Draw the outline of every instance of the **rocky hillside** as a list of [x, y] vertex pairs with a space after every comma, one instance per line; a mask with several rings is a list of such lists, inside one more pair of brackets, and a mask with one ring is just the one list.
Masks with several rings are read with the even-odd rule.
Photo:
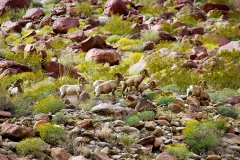
[[[240, 64], [240, 0], [100, 0], [1, 0], [0, 5], [0, 116], [0, 160], [111, 160], [183, 160], [187, 159], [212, 160], [240, 160], [240, 80], [239, 76]], [[100, 84], [95, 84], [98, 79]]]

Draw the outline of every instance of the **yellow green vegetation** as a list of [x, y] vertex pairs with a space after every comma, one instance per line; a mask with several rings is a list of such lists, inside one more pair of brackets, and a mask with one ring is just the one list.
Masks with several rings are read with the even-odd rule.
[[219, 37], [218, 39], [216, 34], [211, 34], [205, 35], [207, 34], [203, 35], [202, 35], [198, 37], [198, 39], [203, 45], [201, 46], [203, 46], [208, 50], [216, 48], [219, 48], [218, 41], [219, 41]]
[[156, 113], [153, 111], [146, 111], [148, 110], [140, 112], [139, 117], [141, 120], [146, 121], [154, 120], [156, 116]]
[[24, 92], [23, 97], [28, 98], [26, 97], [30, 97], [32, 100], [37, 101], [44, 99], [50, 95], [56, 95], [56, 90], [55, 90], [56, 88], [54, 82], [50, 82], [44, 81], [38, 83], [30, 89], [28, 89]]
[[142, 41], [139, 39], [132, 39], [124, 38], [120, 38], [116, 43], [117, 45], [121, 45], [117, 48], [124, 51], [142, 51]]
[[72, 42], [68, 39], [62, 38], [58, 36], [56, 36], [50, 40], [49, 41], [48, 43], [56, 50], [59, 49], [63, 49], [67, 47], [67, 45], [68, 45]]
[[145, 31], [144, 31], [140, 33], [141, 35], [141, 37], [140, 37], [143, 42], [151, 41], [157, 43], [158, 43], [158, 42], [160, 39], [160, 37], [156, 31], [152, 30], [147, 30]]
[[228, 24], [215, 25], [213, 30], [212, 32], [216, 34], [218, 34], [229, 39], [234, 40], [239, 40], [240, 35], [239, 28], [239, 24], [237, 23], [226, 23]]
[[230, 117], [234, 119], [237, 119], [239, 115], [240, 111], [237, 107], [222, 106], [217, 107], [216, 109], [219, 115], [220, 114], [224, 116], [229, 117]]
[[10, 35], [6, 37], [6, 42], [9, 44], [16, 45], [21, 43], [21, 34], [17, 33], [11, 33]]
[[25, 155], [32, 155], [36, 157], [38, 157], [42, 154], [44, 150], [46, 150], [48, 146], [46, 142], [45, 142], [40, 138], [35, 137], [33, 138], [29, 138], [22, 140], [18, 143], [17, 142], [16, 149], [18, 154]]
[[190, 51], [191, 51], [191, 50], [194, 46], [192, 43], [191, 45], [189, 41], [172, 41], [170, 42], [165, 40], [161, 40], [157, 46], [156, 44], [156, 49], [158, 50], [162, 48], [167, 48], [167, 49], [176, 51], [182, 53], [186, 53]]
[[128, 124], [130, 126], [135, 126], [139, 123], [140, 119], [139, 116], [135, 115], [134, 115], [132, 116], [131, 116], [125, 119], [127, 120], [125, 120], [126, 124]]
[[90, 6], [89, 2], [85, 3], [87, 2], [83, 3], [80, 3], [76, 5], [75, 10], [75, 11], [77, 15], [82, 14], [84, 14], [84, 18], [87, 18], [91, 16], [93, 11], [92, 7]]
[[135, 140], [130, 136], [125, 133], [122, 133], [119, 139], [119, 144], [121, 144], [125, 147], [132, 147], [134, 144]]
[[11, 9], [10, 7], [7, 7], [6, 6], [5, 11], [3, 15], [1, 15], [0, 20], [0, 25], [5, 22], [7, 21], [11, 21], [15, 22], [25, 14], [27, 9], [26, 8], [20, 9], [14, 8], [16, 9]]
[[[128, 20], [124, 20], [118, 15], [112, 15], [110, 19], [109, 19], [104, 27], [104, 30], [109, 31], [113, 34], [120, 35], [128, 34], [132, 34], [136, 32], [136, 30], [132, 28], [131, 27], [133, 23]], [[122, 27], [119, 27], [120, 26]]]
[[41, 29], [36, 31], [38, 35], [43, 35], [48, 33], [52, 31], [52, 27], [48, 25], [45, 25], [45, 26], [41, 28]]
[[65, 107], [65, 105], [62, 99], [58, 97], [54, 96], [48, 96], [48, 97], [39, 101], [35, 103], [34, 107], [34, 111], [38, 113], [45, 113], [47, 114], [51, 112], [51, 113], [55, 113], [59, 111]]
[[41, 124], [36, 127], [36, 129], [39, 133], [41, 138], [46, 142], [55, 145], [53, 144], [58, 144], [65, 136], [66, 134], [64, 128], [59, 125], [54, 124], [50, 123], [43, 123], [45, 124]]
[[70, 114], [66, 114], [62, 111], [58, 112], [54, 115], [56, 116], [53, 116], [52, 121], [53, 123], [62, 124], [64, 125], [67, 124], [71, 117], [71, 115]]
[[178, 160], [183, 160], [188, 158], [192, 156], [193, 154], [193, 153], [189, 151], [185, 144], [179, 143], [175, 144], [171, 144], [166, 146], [165, 148], [166, 152], [167, 152], [172, 155]]
[[221, 143], [221, 138], [225, 132], [226, 130], [225, 123], [226, 125], [226, 120], [209, 121], [205, 121], [201, 122], [195, 120], [191, 120], [189, 121], [188, 121], [184, 130], [183, 131], [183, 135], [186, 140], [186, 144], [190, 147], [190, 149], [199, 154], [202, 153], [204, 153], [212, 148], [220, 145]]
[[223, 90], [216, 92], [211, 93], [210, 91], [209, 95], [211, 100], [214, 100], [223, 101], [232, 96], [239, 95], [240, 95], [240, 93], [236, 92], [238, 91], [233, 89], [228, 88], [224, 88]]

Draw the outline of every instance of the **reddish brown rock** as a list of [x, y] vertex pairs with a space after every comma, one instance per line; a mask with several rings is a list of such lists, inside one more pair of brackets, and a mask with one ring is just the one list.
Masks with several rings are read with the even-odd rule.
[[112, 14], [126, 15], [128, 14], [128, 10], [125, 3], [121, 0], [107, 0], [107, 2], [105, 4], [104, 10], [104, 14], [110, 16]]
[[67, 160], [72, 156], [63, 148], [57, 147], [59, 148], [52, 148], [51, 153], [51, 155], [54, 159], [59, 160]]
[[26, 59], [29, 55], [37, 53], [36, 47], [32, 44], [27, 44], [24, 48], [24, 59]]
[[221, 160], [222, 159], [221, 156], [214, 154], [210, 155], [209, 154], [206, 158], [206, 160]]
[[138, 141], [138, 144], [145, 145], [147, 145], [153, 143], [156, 137], [153, 135], [149, 136], [143, 138]]
[[149, 41], [145, 43], [143, 47], [143, 51], [151, 50], [155, 49], [154, 44], [153, 42]]
[[83, 41], [82, 40], [81, 47], [83, 52], [86, 52], [93, 48], [99, 48], [101, 49], [110, 47], [106, 44], [106, 43], [104, 39], [100, 36], [98, 35], [94, 35], [88, 38]]
[[30, 128], [25, 126], [21, 126], [13, 124], [4, 123], [1, 125], [2, 129], [1, 135], [3, 136], [10, 137], [21, 138], [21, 139], [35, 136], [35, 132], [34, 130]]
[[50, 16], [59, 15], [57, 16], [64, 15], [67, 11], [65, 6], [61, 7], [56, 7], [52, 9], [51, 8], [50, 15]]
[[156, 160], [175, 160], [174, 156], [173, 156], [166, 152], [163, 152], [159, 154], [156, 158]]
[[99, 115], [104, 115], [119, 114], [123, 114], [127, 112], [127, 110], [125, 108], [118, 106], [106, 103], [102, 103], [100, 104], [95, 106], [90, 110], [94, 113], [101, 114]]
[[204, 3], [201, 7], [202, 10], [205, 10], [203, 11], [207, 13], [211, 10], [221, 10], [226, 11], [230, 10], [230, 7], [228, 5], [224, 4], [215, 3], [209, 2]]
[[192, 4], [194, 0], [176, 0], [177, 4], [182, 4], [187, 3]]
[[185, 62], [181, 65], [181, 67], [186, 68], [193, 69], [194, 68], [198, 68], [198, 66], [194, 61], [190, 60], [189, 60]]
[[157, 137], [156, 139], [155, 137], [154, 146], [155, 148], [159, 147], [163, 145], [164, 145], [163, 139], [161, 137]]
[[234, 97], [230, 97], [226, 99], [224, 103], [226, 103], [234, 105], [238, 103], [240, 103], [240, 96], [232, 96]]
[[158, 33], [161, 39], [162, 40], [175, 41], [176, 39], [176, 38], [167, 32], [163, 31], [162, 31], [158, 32]]
[[115, 65], [119, 63], [121, 59], [121, 57], [116, 51], [116, 49], [100, 49], [94, 48], [90, 50], [89, 50], [86, 55], [85, 58], [86, 61], [94, 61], [98, 63], [109, 63], [109, 65]]
[[231, 42], [230, 40], [225, 37], [218, 35], [217, 34], [218, 42], [217, 43], [220, 47], [225, 45]]
[[189, 109], [194, 112], [202, 112], [203, 111], [200, 107], [193, 103], [192, 102], [189, 106]]
[[11, 112], [4, 111], [0, 110], [0, 118], [11, 118], [12, 116]]
[[17, 23], [19, 22], [15, 22], [7, 21], [3, 23], [2, 22], [1, 29], [2, 31], [9, 32], [16, 32], [21, 33], [22, 29], [22, 27]]
[[157, 123], [161, 126], [169, 126], [170, 127], [171, 126], [169, 122], [166, 120], [156, 120]]
[[175, 103], [171, 103], [168, 105], [168, 109], [169, 109], [174, 113], [181, 113], [179, 112], [183, 111], [183, 107]]
[[223, 141], [231, 144], [238, 144], [239, 146], [240, 142], [240, 136], [237, 135], [232, 133], [226, 133], [225, 138], [224, 136]]
[[55, 33], [67, 33], [68, 29], [72, 28], [79, 27], [79, 22], [77, 18], [69, 17], [62, 17], [57, 19], [56, 19], [53, 24], [53, 27], [52, 28]]
[[199, 107], [200, 107], [200, 102], [195, 98], [191, 97], [187, 97], [187, 101], [186, 99], [188, 105], [189, 104], [193, 104]]
[[190, 35], [195, 35], [196, 34], [203, 35], [204, 33], [204, 28], [202, 27], [194, 27], [192, 28], [188, 28], [188, 30], [190, 33]]
[[14, 61], [8, 60], [1, 58], [0, 59], [0, 71], [1, 75], [10, 75], [14, 73], [30, 72], [33, 70], [28, 67], [24, 65]]
[[144, 111], [148, 110], [146, 111], [152, 111], [156, 112], [157, 106], [155, 105], [150, 101], [144, 98], [140, 98], [138, 101], [138, 102], [135, 109], [139, 112]]
[[1, 154], [0, 155], [0, 159], [3, 160], [9, 160], [5, 155]]
[[46, 62], [43, 67], [44, 70], [48, 73], [54, 73], [53, 75], [57, 76], [53, 78], [57, 78], [64, 75], [65, 73], [69, 73], [70, 76], [76, 78], [81, 76], [79, 72], [75, 69], [71, 68], [70, 69], [59, 63], [54, 61], [48, 61], [50, 62]]
[[82, 120], [77, 121], [76, 125], [77, 123], [77, 127], [78, 126], [81, 128], [88, 128], [93, 126], [93, 120], [91, 119], [86, 119]]
[[208, 54], [206, 48], [202, 46], [196, 46], [198, 47], [194, 47], [189, 54], [189, 58], [192, 60], [200, 60], [206, 58], [204, 57], [208, 57]]
[[67, 34], [67, 38], [68, 38], [74, 41], [79, 42], [83, 41], [83, 40], [87, 39], [87, 37], [84, 32], [85, 31], [80, 30], [72, 33]]
[[38, 8], [32, 8], [28, 10], [27, 11], [23, 17], [23, 19], [38, 20], [40, 20], [44, 15], [45, 14], [43, 10]]
[[102, 160], [113, 160], [111, 159], [110, 159], [108, 155], [106, 153], [102, 152], [94, 152], [93, 155], [93, 159]]
[[17, 9], [28, 8], [30, 6], [31, 0], [20, 0], [22, 1], [16, 0], [1, 0], [0, 3], [0, 15], [2, 15], [5, 11], [7, 6], [8, 7], [12, 9]]
[[40, 25], [40, 29], [41, 28], [47, 25], [51, 25], [53, 21], [51, 17], [46, 17], [42, 18], [42, 19], [39, 25]]

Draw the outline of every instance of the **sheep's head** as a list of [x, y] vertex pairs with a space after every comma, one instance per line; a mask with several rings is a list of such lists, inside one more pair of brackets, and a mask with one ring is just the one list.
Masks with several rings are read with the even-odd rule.
[[89, 84], [89, 82], [83, 77], [79, 77], [78, 80], [80, 84]]
[[148, 73], [147, 69], [144, 69], [140, 71], [140, 74], [146, 77], [150, 77], [149, 73]]
[[115, 73], [114, 76], [115, 77], [116, 77], [121, 81], [125, 80], [124, 79], [123, 75], [119, 73]]
[[198, 82], [198, 86], [202, 86], [204, 89], [208, 89], [208, 86], [206, 81], [205, 80], [201, 80]]
[[148, 83], [150, 87], [148, 88], [151, 88], [149, 89], [153, 91], [156, 87], [156, 82], [154, 81], [150, 81], [146, 82]]

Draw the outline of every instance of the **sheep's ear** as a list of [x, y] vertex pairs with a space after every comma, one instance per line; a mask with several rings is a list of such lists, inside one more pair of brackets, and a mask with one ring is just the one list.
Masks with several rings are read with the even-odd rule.
[[204, 79], [204, 81], [202, 81], [202, 84], [207, 85], [207, 83]]
[[121, 74], [117, 72], [118, 73], [114, 73], [114, 77], [118, 77], [123, 76]]
[[198, 83], [199, 87], [201, 85], [203, 81], [201, 80], [199, 80]]

